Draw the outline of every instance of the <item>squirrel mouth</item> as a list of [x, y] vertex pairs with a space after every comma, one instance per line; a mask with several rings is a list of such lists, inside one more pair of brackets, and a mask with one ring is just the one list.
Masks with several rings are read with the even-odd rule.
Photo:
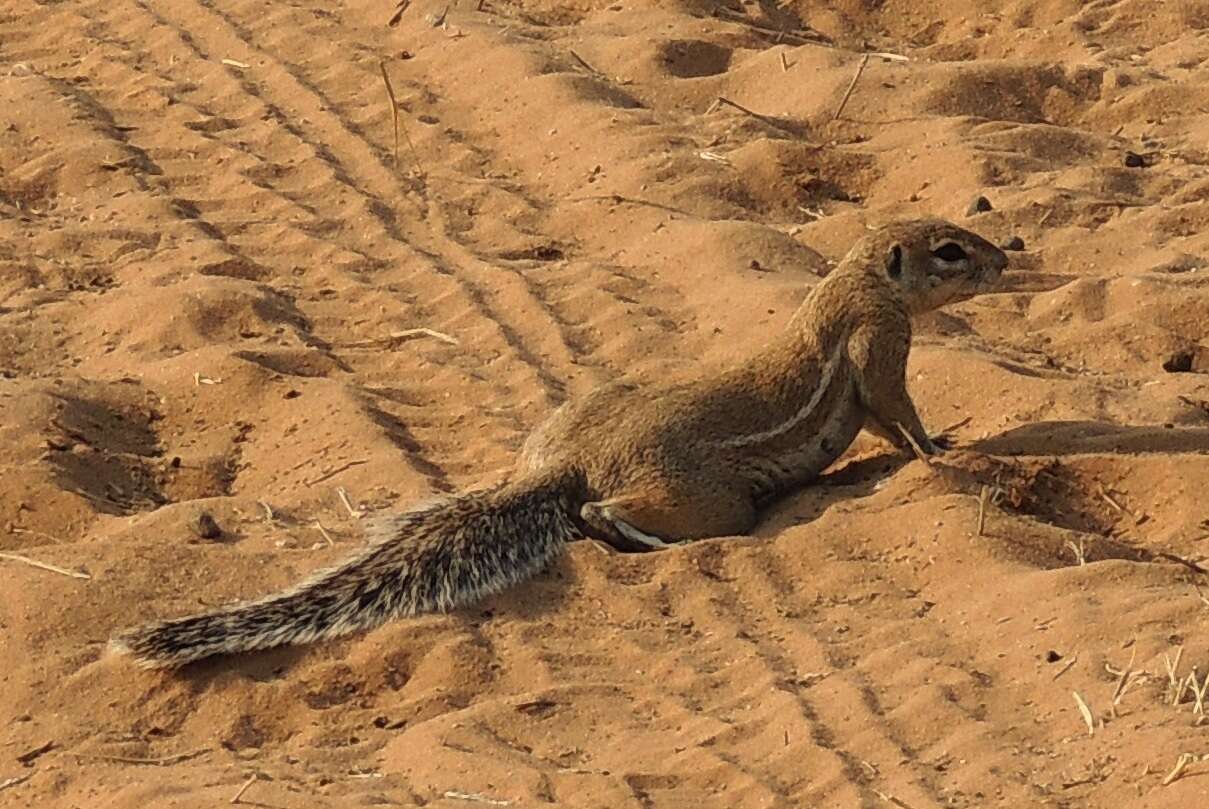
[[1004, 270], [1008, 262], [1004, 261], [1003, 265], [990, 266], [984, 270], [979, 281], [979, 286], [984, 288], [995, 286], [1002, 276]]

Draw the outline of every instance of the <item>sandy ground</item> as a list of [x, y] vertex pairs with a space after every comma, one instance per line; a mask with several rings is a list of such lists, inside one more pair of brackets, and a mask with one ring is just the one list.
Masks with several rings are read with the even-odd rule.
[[[1209, 667], [1209, 605], [1196, 588], [1209, 543], [1209, 2], [1009, 0], [978, 16], [969, 0], [808, 1], [721, 6], [695, 0], [415, 0], [392, 28], [390, 0], [6, 0], [0, 4], [0, 550], [91, 577], [81, 579], [0, 558], [0, 805], [7, 807], [214, 807], [255, 776], [241, 802], [276, 809], [367, 806], [780, 807], [1209, 806], [1209, 729], [1198, 706]], [[831, 477], [773, 508], [755, 533], [652, 555], [614, 555], [582, 542], [536, 582], [457, 615], [400, 622], [349, 640], [203, 664], [176, 675], [146, 673], [103, 653], [113, 629], [283, 587], [360, 546], [358, 512], [493, 480], [508, 466], [526, 432], [558, 403], [620, 374], [687, 374], [760, 345], [866, 226], [920, 213], [950, 217], [996, 240], [1023, 239], [1001, 291], [930, 316], [920, 322], [909, 382], [929, 426], [955, 428], [966, 464], [1003, 488], [978, 535], [979, 492], [863, 438]], [[407, 137], [396, 143], [379, 62], [390, 72]], [[836, 111], [866, 52], [905, 54], [909, 62], [870, 57], [838, 121]], [[197, 536], [202, 511], [224, 530], [217, 540]], [[993, 210], [968, 212], [981, 194]]]

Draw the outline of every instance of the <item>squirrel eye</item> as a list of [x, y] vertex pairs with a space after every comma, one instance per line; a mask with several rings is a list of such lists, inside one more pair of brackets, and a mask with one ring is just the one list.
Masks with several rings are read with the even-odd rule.
[[949, 241], [933, 251], [933, 255], [947, 262], [954, 262], [964, 260], [968, 257], [965, 251], [957, 244]]

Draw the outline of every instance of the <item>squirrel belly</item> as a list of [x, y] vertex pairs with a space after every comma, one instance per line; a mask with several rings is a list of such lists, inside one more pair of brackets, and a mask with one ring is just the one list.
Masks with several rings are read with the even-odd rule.
[[211, 612], [162, 621], [120, 633], [109, 644], [113, 651], [131, 656], [146, 668], [170, 668], [215, 655], [244, 652], [333, 638], [375, 627], [395, 618], [441, 612], [468, 605], [537, 574], [559, 555], [566, 543], [582, 536], [573, 519], [582, 501], [580, 478], [574, 471], [512, 481], [490, 489], [463, 493], [411, 511], [391, 515], [374, 526], [369, 546], [345, 562], [319, 572], [300, 584], [270, 596]]

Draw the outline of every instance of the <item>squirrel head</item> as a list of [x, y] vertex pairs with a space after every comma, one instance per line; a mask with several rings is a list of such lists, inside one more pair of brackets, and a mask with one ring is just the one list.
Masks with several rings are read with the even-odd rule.
[[870, 233], [854, 247], [845, 261], [857, 260], [870, 271], [882, 276], [898, 293], [912, 314], [925, 312], [988, 290], [996, 283], [1008, 262], [1006, 254], [992, 243], [972, 232], [941, 219], [919, 219], [892, 223]]

